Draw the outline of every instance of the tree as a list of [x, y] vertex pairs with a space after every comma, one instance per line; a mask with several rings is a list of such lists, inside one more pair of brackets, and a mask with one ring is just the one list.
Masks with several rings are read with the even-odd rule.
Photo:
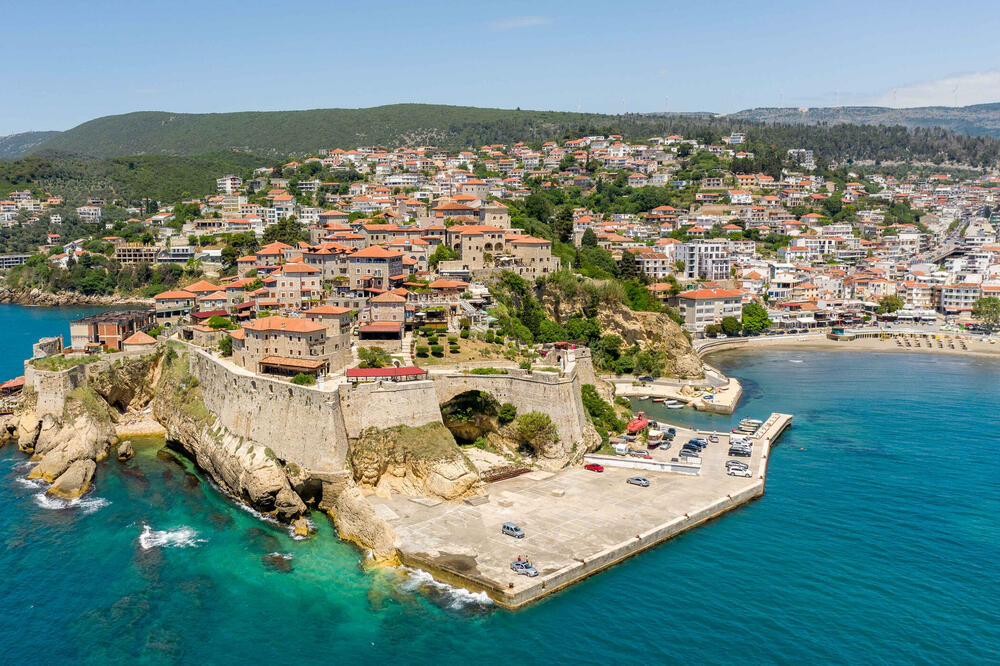
[[638, 263], [633, 253], [628, 250], [624, 250], [619, 264], [619, 275], [621, 279], [626, 280], [633, 278], [639, 278], [642, 274]]
[[441, 243], [430, 256], [428, 262], [431, 269], [435, 271], [441, 261], [448, 261], [460, 258], [460, 253]]
[[744, 305], [742, 311], [742, 324], [744, 330], [753, 333], [759, 333], [769, 329], [773, 322], [769, 318], [766, 310], [760, 303], [752, 302]]
[[224, 329], [231, 330], [237, 328], [228, 318], [220, 315], [213, 315], [207, 320], [206, 324], [210, 327], [216, 330]]
[[979, 298], [973, 305], [972, 316], [978, 319], [991, 331], [996, 329], [1000, 323], [1000, 298], [994, 296]]
[[596, 234], [593, 229], [588, 227], [588, 228], [584, 230], [581, 240], [581, 247], [598, 247], [598, 240]]
[[531, 411], [517, 417], [514, 423], [514, 435], [523, 442], [529, 445], [537, 452], [554, 442], [558, 441], [557, 431], [549, 415], [536, 411]]
[[721, 322], [721, 326], [724, 333], [728, 336], [732, 336], [738, 334], [741, 329], [740, 320], [732, 316], [726, 316]]
[[312, 375], [303, 373], [298, 373], [292, 378], [291, 382], [297, 385], [311, 386], [316, 384], [316, 377]]
[[379, 347], [370, 346], [359, 348], [358, 353], [358, 357], [361, 362], [359, 367], [366, 368], [382, 368], [392, 363], [391, 357], [387, 351]]
[[293, 246], [301, 241], [309, 241], [309, 233], [305, 226], [293, 216], [281, 220], [265, 229], [262, 238], [264, 244], [276, 242], [282, 242]]
[[227, 357], [232, 355], [233, 347], [233, 340], [230, 335], [226, 335], [219, 341], [219, 348], [223, 356]]
[[722, 332], [722, 328], [720, 324], [709, 324], [705, 326], [704, 331], [706, 336], [714, 338], [718, 336]]
[[885, 295], [879, 302], [878, 312], [882, 314], [894, 312], [903, 308], [905, 304], [899, 296], [895, 295]]

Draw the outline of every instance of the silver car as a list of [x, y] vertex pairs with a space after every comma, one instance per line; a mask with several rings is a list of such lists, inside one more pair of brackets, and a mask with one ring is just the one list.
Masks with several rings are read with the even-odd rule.
[[626, 480], [628, 484], [636, 485], [642, 487], [649, 487], [650, 483], [647, 478], [641, 477], [630, 477]]
[[520, 575], [524, 575], [530, 577], [535, 577], [539, 575], [539, 573], [535, 567], [527, 560], [516, 560], [511, 562], [511, 570]]
[[522, 528], [513, 523], [509, 522], [505, 522], [502, 526], [502, 533], [516, 538], [524, 538], [525, 534]]

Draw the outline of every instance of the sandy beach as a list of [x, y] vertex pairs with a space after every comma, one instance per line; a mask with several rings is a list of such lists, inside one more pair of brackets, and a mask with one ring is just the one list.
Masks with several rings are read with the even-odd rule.
[[830, 340], [824, 334], [808, 335], [803, 336], [743, 338], [715, 342], [699, 349], [699, 354], [706, 356], [716, 352], [729, 349], [766, 347], [772, 349], [860, 352], [918, 353], [928, 353], [958, 355], [978, 357], [1000, 357], [1000, 343], [991, 344], [977, 339], [945, 333], [937, 334], [939, 338], [925, 337], [921, 334], [911, 335], [900, 333], [884, 339], [874, 338], [862, 338], [848, 341], [844, 340]]

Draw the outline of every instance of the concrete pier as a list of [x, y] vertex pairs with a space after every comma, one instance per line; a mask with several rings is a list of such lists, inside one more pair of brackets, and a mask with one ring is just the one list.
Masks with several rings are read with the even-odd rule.
[[[791, 414], [772, 414], [753, 437], [753, 455], [746, 460], [752, 473], [750, 478], [730, 477], [726, 472], [729, 433], [716, 433], [720, 440], [706, 448], [698, 472], [640, 470], [608, 466], [601, 474], [578, 467], [553, 474], [530, 474], [489, 485], [487, 501], [476, 504], [442, 502], [433, 504], [402, 496], [370, 497], [378, 515], [392, 524], [403, 564], [429, 572], [439, 580], [489, 595], [499, 605], [515, 609], [541, 598], [739, 506], [763, 494], [770, 451], [780, 434], [791, 424]], [[675, 442], [667, 451], [651, 450], [654, 460], [669, 463], [683, 443], [700, 432], [677, 427]], [[518, 557], [530, 560], [541, 574], [533, 579], [514, 574], [509, 563]], [[501, 534], [500, 527], [506, 521], [517, 523], [527, 534], [523, 540]], [[643, 475], [651, 482], [647, 488], [626, 484], [627, 477]]]

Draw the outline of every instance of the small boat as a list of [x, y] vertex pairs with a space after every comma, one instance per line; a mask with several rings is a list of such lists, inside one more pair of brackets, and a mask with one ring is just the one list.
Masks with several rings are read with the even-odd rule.
[[630, 421], [627, 426], [627, 430], [630, 435], [634, 435], [640, 432], [649, 426], [649, 422], [644, 413], [645, 412], [639, 411], [635, 418]]
[[636, 437], [633, 435], [624, 435], [620, 436], [620, 440], [621, 439], [628, 442], [635, 441]]
[[685, 403], [675, 400], [670, 400], [663, 404], [666, 407], [670, 409], [679, 409], [685, 406]]
[[647, 444], [647, 448], [656, 448], [663, 440], [663, 432], [659, 430], [651, 428], [648, 432]]
[[641, 396], [636, 399], [643, 401], [651, 399], [649, 398], [651, 397], [647, 395], [645, 396]]
[[667, 401], [666, 400], [665, 398], [652, 398], [652, 402], [655, 403], [661, 404]]

